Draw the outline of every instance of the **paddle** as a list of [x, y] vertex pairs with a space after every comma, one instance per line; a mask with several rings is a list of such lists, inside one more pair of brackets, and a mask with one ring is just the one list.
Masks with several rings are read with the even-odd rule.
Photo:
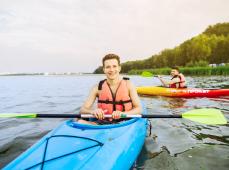
[[[196, 109], [184, 113], [180, 115], [131, 115], [123, 114], [122, 113], [121, 118], [183, 118], [196, 122], [210, 125], [223, 124], [227, 124], [227, 121], [221, 111], [216, 109]], [[94, 116], [90, 114], [45, 114], [27, 113], [22, 113], [24, 114], [16, 113], [0, 113], [0, 118], [94, 118]], [[112, 116], [110, 115], [105, 115], [106, 118], [110, 118]]]
[[155, 76], [150, 72], [148, 71], [143, 71], [141, 74], [142, 77], [158, 77], [157, 75]]

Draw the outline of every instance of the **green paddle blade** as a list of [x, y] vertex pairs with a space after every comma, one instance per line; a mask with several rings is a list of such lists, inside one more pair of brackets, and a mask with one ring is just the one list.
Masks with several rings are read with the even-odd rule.
[[146, 77], [153, 77], [153, 74], [152, 73], [147, 71], [143, 71], [141, 75], [141, 76]]
[[0, 113], [0, 118], [36, 118], [37, 116], [36, 115], [38, 114], [34, 113], [21, 113], [23, 114], [17, 113]]
[[211, 125], [227, 124], [227, 121], [221, 111], [216, 109], [197, 109], [193, 110], [186, 112], [182, 114], [182, 118], [184, 118], [188, 119], [192, 121], [201, 123]]

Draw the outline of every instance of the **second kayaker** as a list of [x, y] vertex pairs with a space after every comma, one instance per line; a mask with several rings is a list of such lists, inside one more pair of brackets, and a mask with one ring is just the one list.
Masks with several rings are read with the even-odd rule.
[[165, 80], [160, 76], [158, 76], [159, 80], [162, 82], [163, 86], [171, 88], [184, 88], [186, 87], [186, 83], [184, 75], [181, 73], [180, 72], [178, 67], [172, 67], [171, 72], [172, 73], [170, 73], [172, 77], [170, 81]]
[[[121, 68], [119, 55], [112, 54], [108, 54], [103, 58], [102, 62], [103, 66], [103, 70], [106, 76], [106, 79], [101, 81], [92, 88], [90, 92], [88, 97], [83, 105], [80, 110], [80, 114], [87, 114], [89, 113], [94, 115], [99, 120], [93, 121], [89, 121], [81, 119], [77, 122], [88, 124], [107, 124], [114, 123], [118, 122], [122, 113], [129, 114], [140, 114], [142, 109], [141, 107], [140, 100], [137, 94], [136, 89], [132, 82], [127, 78], [122, 78], [120, 75]], [[104, 117], [105, 114], [111, 114], [113, 118], [105, 119]], [[96, 99], [98, 98], [97, 104], [97, 108], [93, 109], [93, 105]]]

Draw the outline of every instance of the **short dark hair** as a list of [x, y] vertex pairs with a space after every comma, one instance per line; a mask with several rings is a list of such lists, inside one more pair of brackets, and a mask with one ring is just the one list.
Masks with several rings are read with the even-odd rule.
[[106, 60], [115, 59], [117, 60], [119, 65], [120, 65], [120, 57], [118, 55], [114, 54], [107, 54], [107, 55], [103, 57], [102, 62], [104, 68], [104, 63]]
[[179, 68], [176, 66], [174, 66], [170, 69], [174, 69], [178, 71], [179, 72], [180, 72]]

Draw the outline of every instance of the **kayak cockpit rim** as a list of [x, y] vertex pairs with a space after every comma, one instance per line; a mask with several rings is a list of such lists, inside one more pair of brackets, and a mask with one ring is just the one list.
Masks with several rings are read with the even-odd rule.
[[67, 125], [73, 127], [73, 128], [84, 129], [107, 129], [116, 128], [129, 125], [139, 120], [140, 119], [142, 118], [131, 118], [133, 119], [126, 120], [116, 124], [110, 124], [102, 125], [98, 125], [82, 124], [77, 122], [72, 119], [66, 122]]

